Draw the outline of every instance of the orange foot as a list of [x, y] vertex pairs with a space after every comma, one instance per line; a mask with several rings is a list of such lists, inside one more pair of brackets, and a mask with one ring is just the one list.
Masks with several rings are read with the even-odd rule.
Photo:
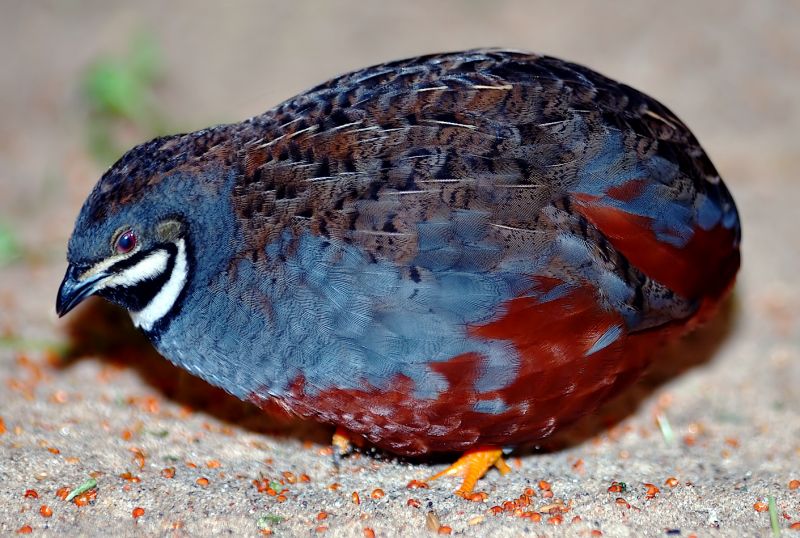
[[337, 427], [337, 428], [332, 438], [332, 444], [334, 449], [334, 453], [342, 456], [348, 453], [352, 450], [352, 440], [350, 435], [343, 427]]
[[469, 498], [478, 480], [494, 465], [503, 476], [511, 470], [502, 458], [502, 450], [494, 447], [479, 447], [467, 451], [453, 464], [446, 469], [429, 478], [429, 481], [443, 477], [456, 475], [463, 478], [463, 482], [455, 493], [463, 498]]
[[338, 466], [338, 465], [342, 458], [348, 455], [353, 451], [353, 446], [360, 449], [365, 446], [365, 442], [364, 438], [356, 434], [349, 432], [341, 427], [338, 426], [332, 438], [332, 444], [334, 464]]

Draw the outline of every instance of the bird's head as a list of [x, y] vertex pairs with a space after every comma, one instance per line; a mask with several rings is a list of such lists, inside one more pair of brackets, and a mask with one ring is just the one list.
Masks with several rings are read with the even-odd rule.
[[157, 139], [132, 149], [105, 173], [86, 200], [77, 219], [68, 247], [68, 268], [57, 295], [56, 310], [61, 317], [91, 295], [101, 296], [129, 310], [136, 325], [146, 331], [152, 331], [172, 315], [194, 272], [194, 249], [192, 243], [200, 234], [204, 240], [215, 223], [207, 215], [225, 182], [226, 166], [217, 160], [198, 159], [197, 143], [208, 145], [195, 134]]

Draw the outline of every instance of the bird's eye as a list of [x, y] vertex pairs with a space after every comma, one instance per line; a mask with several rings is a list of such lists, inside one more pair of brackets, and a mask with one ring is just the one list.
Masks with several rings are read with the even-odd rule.
[[128, 230], [120, 235], [117, 239], [115, 247], [117, 252], [121, 254], [127, 253], [134, 249], [136, 245], [136, 236], [132, 230]]

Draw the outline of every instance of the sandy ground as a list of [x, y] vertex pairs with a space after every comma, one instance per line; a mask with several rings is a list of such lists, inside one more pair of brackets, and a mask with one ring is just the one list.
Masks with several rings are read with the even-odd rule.
[[[368, 527], [378, 536], [424, 535], [431, 512], [455, 534], [471, 536], [573, 535], [636, 536], [769, 536], [769, 513], [756, 511], [753, 504], [776, 498], [778, 525], [786, 536], [800, 519], [800, 489], [791, 490], [789, 480], [800, 479], [800, 342], [798, 270], [800, 266], [798, 134], [800, 130], [800, 4], [792, 1], [634, 2], [610, 10], [602, 2], [233, 2], [225, 9], [201, 2], [114, 4], [99, 2], [3, 2], [0, 13], [0, 224], [11, 227], [23, 248], [22, 258], [0, 270], [0, 535], [24, 530], [57, 535], [254, 535], [267, 527], [276, 535], [364, 536]], [[62, 322], [54, 317], [54, 296], [64, 268], [65, 243], [80, 204], [101, 171], [85, 151], [86, 111], [78, 92], [80, 76], [97, 56], [124, 52], [132, 32], [149, 30], [162, 46], [167, 73], [156, 97], [174, 122], [187, 130], [254, 115], [313, 84], [345, 70], [411, 54], [492, 45], [531, 49], [578, 61], [663, 99], [694, 129], [734, 193], [744, 222], [744, 263], [735, 295], [715, 322], [664, 353], [651, 374], [636, 387], [544, 448], [513, 457], [510, 477], [491, 472], [479, 485], [489, 496], [483, 504], [453, 497], [454, 481], [433, 482], [428, 490], [405, 487], [441, 468], [444, 462], [406, 462], [362, 453], [334, 465], [327, 446], [330, 430], [307, 424], [287, 426], [177, 370], [151, 352], [121, 313], [93, 301]], [[525, 511], [544, 511], [559, 500], [570, 508], [558, 519], [492, 515], [491, 508], [516, 499], [530, 486], [536, 492]], [[96, 497], [85, 507], [60, 500], [56, 490], [75, 487], [92, 475], [97, 481]], [[668, 444], [655, 422], [658, 413], [669, 418], [676, 440]], [[277, 493], [259, 492], [253, 480], [265, 480]], [[70, 347], [72, 359], [61, 360], [52, 348]], [[609, 492], [612, 481], [625, 482], [626, 491]], [[660, 491], [649, 499], [646, 484], [654, 484]], [[164, 468], [175, 468], [173, 479], [164, 476]], [[539, 486], [549, 482], [552, 498]]]

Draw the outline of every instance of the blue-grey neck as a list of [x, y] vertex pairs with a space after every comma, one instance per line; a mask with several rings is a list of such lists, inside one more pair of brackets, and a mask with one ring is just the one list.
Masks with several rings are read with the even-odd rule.
[[[242, 318], [236, 321], [230, 318], [242, 313], [240, 299], [230, 293], [228, 282], [232, 265], [242, 240], [231, 203], [231, 194], [236, 178], [235, 170], [221, 169], [214, 172], [221, 176], [214, 183], [217, 189], [209, 189], [209, 183], [199, 182], [189, 174], [179, 174], [162, 182], [151, 197], [165, 200], [186, 222], [188, 230], [186, 236], [189, 261], [189, 273], [185, 289], [167, 319], [148, 335], [161, 353], [172, 362], [216, 385], [227, 388], [240, 386], [236, 379], [238, 374], [231, 356], [224, 352], [234, 348], [239, 337], [262, 323], [256, 323], [247, 330]], [[252, 331], [251, 338], [258, 332]]]

